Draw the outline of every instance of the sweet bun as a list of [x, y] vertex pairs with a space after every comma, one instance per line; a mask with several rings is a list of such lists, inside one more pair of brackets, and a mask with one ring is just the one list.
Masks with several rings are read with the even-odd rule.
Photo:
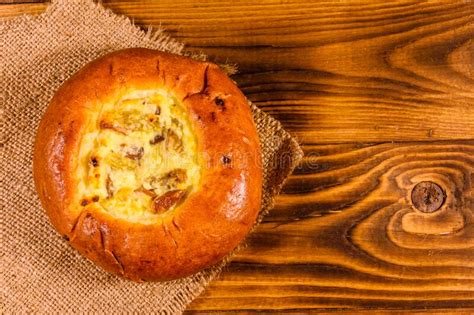
[[259, 139], [246, 98], [233, 82], [215, 64], [148, 49], [134, 48], [111, 53], [88, 64], [63, 84], [52, 99], [39, 126], [34, 149], [34, 181], [42, 204], [55, 228], [79, 252], [107, 271], [135, 281], [163, 281], [184, 277], [216, 263], [233, 250], [251, 229], [260, 208], [262, 188], [262, 175]]

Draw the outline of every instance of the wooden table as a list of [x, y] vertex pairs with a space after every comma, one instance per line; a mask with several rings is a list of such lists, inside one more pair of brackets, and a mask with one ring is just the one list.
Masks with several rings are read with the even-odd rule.
[[[240, 71], [234, 78], [249, 98], [262, 109], [277, 118], [302, 144], [306, 157], [287, 183], [273, 210], [249, 238], [249, 246], [240, 252], [219, 278], [189, 307], [190, 311], [235, 311], [308, 312], [387, 310], [474, 312], [474, 2], [468, 0], [456, 2], [380, 1], [344, 1], [313, 3], [305, 1], [241, 1], [195, 3], [183, 0], [154, 1], [103, 1], [105, 6], [117, 13], [129, 16], [140, 26], [164, 26], [174, 38], [186, 43], [191, 50], [205, 52], [213, 61], [239, 64]], [[0, 4], [0, 18], [26, 13], [40, 14], [47, 4], [42, 3]]]

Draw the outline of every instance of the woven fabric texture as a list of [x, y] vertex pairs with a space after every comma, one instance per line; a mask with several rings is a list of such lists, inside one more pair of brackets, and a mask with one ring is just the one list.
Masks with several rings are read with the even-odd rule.
[[[163, 283], [134, 283], [114, 276], [104, 272], [76, 252], [54, 231], [41, 207], [34, 188], [32, 176], [32, 150], [36, 129], [42, 114], [57, 88], [75, 72], [88, 62], [105, 54], [120, 49], [132, 47], [143, 47], [183, 54], [183, 45], [166, 36], [161, 30], [143, 31], [133, 25], [129, 19], [116, 15], [90, 0], [74, 1], [58, 0], [52, 2], [46, 12], [38, 16], [24, 16], [0, 22], [0, 75], [1, 135], [0, 158], [1, 163], [0, 220], [0, 313], [23, 312], [48, 313], [105, 312], [127, 312], [134, 311], [170, 314], [181, 313], [190, 302], [201, 293], [209, 282], [216, 277], [230, 257], [220, 264], [184, 279]], [[287, 133], [277, 121], [250, 104], [261, 140], [264, 166], [264, 191], [262, 207], [258, 223], [273, 204], [273, 198], [279, 191], [283, 182], [301, 158], [302, 152], [295, 140]]]

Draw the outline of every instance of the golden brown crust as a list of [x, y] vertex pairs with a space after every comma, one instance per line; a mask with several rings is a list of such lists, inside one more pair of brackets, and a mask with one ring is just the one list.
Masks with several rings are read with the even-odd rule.
[[[115, 52], [92, 62], [77, 73], [62, 86], [52, 100], [39, 126], [34, 150], [34, 178], [41, 202], [56, 229], [82, 254], [95, 262], [106, 270], [133, 280], [157, 281], [181, 278], [216, 263], [237, 246], [251, 228], [260, 208], [262, 177], [259, 140], [246, 98], [231, 80], [215, 65], [157, 51], [137, 48]], [[117, 218], [99, 208], [89, 207], [82, 211], [77, 204], [72, 203], [75, 192], [74, 169], [82, 135], [87, 127], [89, 114], [100, 110], [100, 104], [112, 99], [124, 88], [146, 89], [156, 87], [157, 83], [171, 90], [183, 101], [197, 137], [198, 147], [203, 164], [200, 189], [190, 194], [173, 215], [164, 217], [154, 224], [144, 224]]]

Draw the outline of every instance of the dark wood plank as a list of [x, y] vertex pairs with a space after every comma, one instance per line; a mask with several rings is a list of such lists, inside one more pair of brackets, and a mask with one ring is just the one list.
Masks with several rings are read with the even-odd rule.
[[[309, 143], [329, 143], [391, 141], [473, 139], [474, 113], [471, 109], [474, 101], [474, 45], [474, 6], [471, 1], [438, 1], [434, 2], [400, 1], [389, 2], [353, 1], [338, 3], [296, 1], [281, 3], [277, 1], [212, 1], [197, 3], [181, 0], [167, 0], [152, 2], [106, 0], [103, 4], [115, 12], [131, 17], [137, 25], [144, 27], [161, 25], [175, 38], [188, 44], [189, 50], [205, 52], [213, 61], [239, 64], [240, 73], [234, 77], [252, 101], [282, 121], [285, 126], [302, 141]], [[0, 16], [11, 15], [12, 11], [6, 6]]]
[[348, 1], [341, 3], [295, 1], [282, 3], [278, 1], [253, 2], [213, 1], [198, 4], [186, 1], [160, 1], [144, 6], [130, 1], [105, 1], [106, 5], [116, 12], [132, 16], [137, 24], [143, 26], [161, 24], [173, 37], [188, 44], [190, 49], [208, 54], [215, 61], [237, 63], [241, 72], [235, 78], [251, 100], [282, 121], [284, 125], [304, 142], [320, 143], [457, 139], [472, 139], [474, 127], [474, 67], [474, 22], [474, 5], [469, 1], [445, 1], [429, 2], [407, 1], [384, 2], [364, 1]]
[[0, 0], [0, 4], [16, 4], [33, 3], [42, 3], [47, 2], [44, 0]]
[[48, 4], [46, 3], [8, 3], [0, 3], [0, 19], [5, 20], [11, 19], [20, 15], [26, 14], [30, 14], [35, 15], [42, 13], [46, 8]]

